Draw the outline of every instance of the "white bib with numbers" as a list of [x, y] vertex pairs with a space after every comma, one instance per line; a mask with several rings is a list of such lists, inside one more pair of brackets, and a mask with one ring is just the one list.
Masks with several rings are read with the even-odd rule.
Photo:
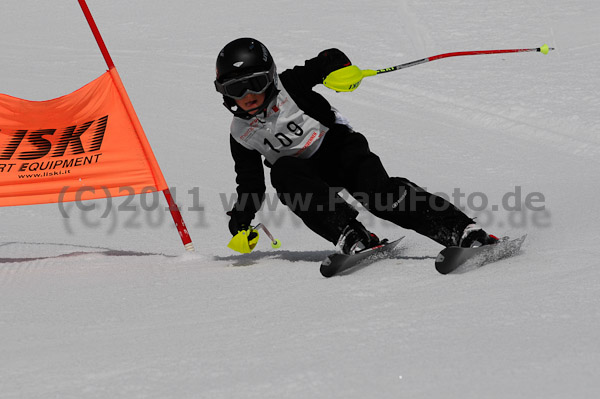
[[[231, 135], [239, 143], [246, 148], [257, 151], [264, 156], [269, 163], [274, 164], [280, 157], [289, 156], [303, 158], [310, 158], [319, 148], [328, 129], [318, 121], [304, 113], [295, 102], [278, 80], [277, 83], [279, 91], [277, 98], [273, 100], [267, 109], [266, 118], [264, 112], [248, 120], [234, 117], [231, 127]], [[337, 119], [343, 121], [342, 117], [336, 113]]]

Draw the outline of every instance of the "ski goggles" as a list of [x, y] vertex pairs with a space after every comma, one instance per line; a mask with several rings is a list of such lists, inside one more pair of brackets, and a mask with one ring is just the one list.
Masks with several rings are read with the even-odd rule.
[[235, 79], [232, 79], [222, 83], [215, 80], [215, 89], [223, 95], [235, 99], [241, 99], [250, 93], [257, 94], [264, 93], [272, 82], [272, 79], [270, 75], [270, 71], [261, 71]]

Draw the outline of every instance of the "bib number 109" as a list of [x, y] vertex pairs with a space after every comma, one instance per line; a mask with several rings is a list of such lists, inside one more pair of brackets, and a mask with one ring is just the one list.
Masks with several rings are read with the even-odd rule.
[[[289, 131], [287, 135], [284, 133], [277, 133], [273, 136], [281, 143], [282, 146], [287, 147], [292, 146], [293, 142], [292, 138], [289, 137], [289, 133], [293, 134], [293, 136], [299, 137], [303, 136], [304, 132], [302, 128], [293, 121], [286, 124]], [[276, 149], [273, 145], [269, 140], [270, 139], [265, 138], [264, 143], [267, 146], [273, 151], [280, 154], [281, 151]]]

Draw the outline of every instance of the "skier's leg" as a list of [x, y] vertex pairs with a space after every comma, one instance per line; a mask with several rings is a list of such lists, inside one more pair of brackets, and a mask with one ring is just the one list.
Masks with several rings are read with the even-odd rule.
[[404, 228], [411, 229], [445, 246], [457, 246], [466, 227], [475, 222], [452, 204], [443, 198], [430, 193], [405, 178], [394, 177], [386, 179], [381, 179], [375, 184], [369, 183], [367, 189], [372, 190], [370, 195], [367, 195], [366, 207], [376, 216], [394, 223]]
[[394, 223], [404, 228], [411, 229], [445, 246], [457, 245], [466, 226], [474, 221], [452, 204], [441, 197], [433, 195], [405, 178], [394, 177], [390, 178], [377, 155], [370, 151], [366, 138], [361, 133], [351, 133], [336, 140], [338, 151], [337, 161], [346, 173], [344, 187], [359, 201], [376, 216]]
[[275, 162], [271, 169], [271, 183], [276, 190], [281, 201], [291, 209], [310, 229], [335, 245], [338, 241], [344, 229], [359, 214], [354, 208], [340, 197], [322, 178], [318, 164], [310, 159], [301, 159], [293, 157], [282, 157]]

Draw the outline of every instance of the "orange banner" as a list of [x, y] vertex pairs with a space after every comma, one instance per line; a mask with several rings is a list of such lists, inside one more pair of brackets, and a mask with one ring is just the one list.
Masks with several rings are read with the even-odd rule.
[[47, 101], [29, 101], [0, 94], [0, 206], [10, 206], [93, 199], [111, 196], [132, 195], [132, 190], [136, 193], [168, 189], [166, 183], [115, 68], [112, 68], [101, 76], [73, 93]]

